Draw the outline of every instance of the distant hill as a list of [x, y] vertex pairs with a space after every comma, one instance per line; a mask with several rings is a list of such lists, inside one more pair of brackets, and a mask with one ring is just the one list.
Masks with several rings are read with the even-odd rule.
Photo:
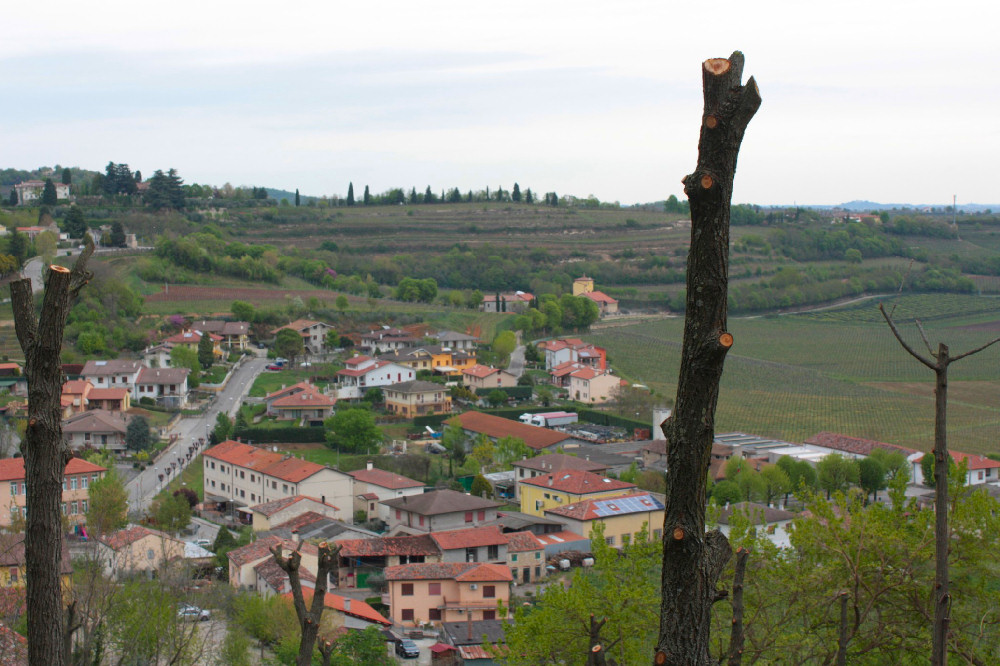
[[[837, 205], [805, 205], [801, 207], [825, 210], [836, 209], [859, 212], [878, 211], [887, 210], [887, 211], [908, 209], [919, 211], [934, 209], [951, 209], [951, 203], [920, 204], [904, 203], [881, 203], [865, 200], [854, 200]], [[1000, 210], [1000, 204], [977, 204], [971, 203], [958, 205], [958, 210], [967, 213], [980, 213], [988, 210], [993, 211]]]
[[[53, 167], [42, 166], [32, 170], [25, 170], [12, 168], [0, 169], [0, 187], [7, 191], [14, 185], [23, 181], [32, 180], [43, 180], [47, 178], [52, 178], [54, 182], [59, 182], [64, 166], [58, 164]], [[98, 172], [76, 167], [70, 167], [72, 182], [76, 183], [91, 179]]]

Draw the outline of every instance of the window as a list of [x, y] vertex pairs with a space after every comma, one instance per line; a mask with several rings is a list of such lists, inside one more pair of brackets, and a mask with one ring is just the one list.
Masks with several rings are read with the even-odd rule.
[[75, 476], [70, 478], [70, 489], [73, 490], [77, 490], [77, 476], [76, 478]]
[[420, 517], [419, 515], [419, 526], [424, 526], [425, 522], [425, 517], [421, 515]]
[[88, 509], [88, 501], [86, 500], [82, 500], [81, 505], [82, 513], [87, 513]]
[[62, 481], [62, 491], [66, 492], [65, 491], [67, 490], [67, 483], [65, 477]]
[[429, 608], [428, 611], [428, 619], [431, 621], [439, 621], [442, 619], [441, 610], [437, 608]]
[[653, 530], [653, 535], [654, 539], [658, 541], [662, 539], [662, 529], [658, 528]]
[[477, 514], [477, 520], [480, 521], [484, 521], [485, 519], [485, 510], [479, 510]]
[[21, 482], [20, 487], [20, 494], [24, 495], [25, 493], [26, 495], [26, 484], [25, 482]]
[[544, 493], [544, 498], [547, 499], [551, 499], [551, 495], [548, 493]]
[[485, 585], [482, 587], [483, 593], [483, 598], [496, 598], [496, 587], [493, 585]]
[[286, 493], [288, 492], [288, 488], [287, 484], [282, 484], [282, 490], [285, 494]]
[[511, 560], [512, 562], [516, 562], [518, 561], [517, 557], [518, 558], [517, 554], [512, 554], [511, 556]]
[[535, 559], [540, 559], [541, 557], [541, 553], [540, 551], [536, 551], [535, 554]]
[[535, 578], [537, 579], [541, 576], [541, 571], [539, 566], [536, 566], [534, 570]]
[[155, 551], [152, 549], [148, 549], [147, 552], [147, 559], [152, 560], [155, 558]]
[[483, 610], [483, 620], [496, 620], [496, 610]]
[[78, 514], [78, 503], [77, 501], [73, 501], [70, 505], [70, 511], [72, 515]]
[[245, 479], [245, 473], [242, 469], [240, 472], [240, 477], [241, 479]]
[[401, 609], [401, 621], [408, 622], [414, 622], [414, 609]]
[[622, 545], [627, 545], [630, 543], [631, 539], [631, 535], [630, 533], [626, 533], [621, 535], [621, 541]]
[[10, 486], [11, 495], [14, 496], [18, 495], [17, 488], [17, 483], [11, 483]]
[[615, 540], [614, 536], [609, 536], [604, 540], [606, 540], [606, 544], [610, 546], [614, 546]]
[[499, 545], [489, 545], [488, 548], [487, 560], [495, 560], [499, 558]]
[[414, 592], [414, 583], [401, 583], [401, 596], [413, 596]]
[[210, 467], [213, 471], [215, 469], [215, 465], [214, 461], [211, 461], [210, 463]]
[[81, 485], [82, 489], [88, 489], [88, 477], [84, 474], [81, 478]]
[[478, 562], [477, 555], [477, 548], [466, 548], [466, 562]]
[[472, 511], [469, 511], [465, 512], [465, 522], [470, 524], [473, 520], [473, 513]]
[[436, 582], [428, 584], [428, 595], [433, 596], [437, 596], [441, 594], [441, 583]]
[[62, 504], [61, 502], [61, 511], [62, 515], [66, 515], [67, 513], [67, 505], [64, 501]]
[[18, 584], [18, 571], [17, 567], [10, 567], [10, 580], [11, 584]]

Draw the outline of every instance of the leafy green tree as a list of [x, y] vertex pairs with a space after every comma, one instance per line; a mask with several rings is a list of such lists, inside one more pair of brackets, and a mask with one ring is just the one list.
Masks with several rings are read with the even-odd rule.
[[209, 332], [202, 332], [197, 349], [198, 359], [201, 368], [206, 370], [212, 367], [214, 363], [214, 343]]
[[496, 452], [495, 446], [492, 440], [484, 434], [481, 434], [476, 440], [472, 448], [470, 456], [476, 463], [481, 471], [493, 463]]
[[[927, 453], [921, 458], [920, 463], [923, 480], [923, 485], [934, 488], [936, 484], [935, 475], [934, 477], [935, 463], [933, 453]], [[949, 475], [955, 467], [955, 460], [949, 456]]]
[[69, 208], [64, 221], [63, 229], [71, 238], [80, 239], [84, 237], [88, 230], [88, 226], [82, 210], [80, 207], [74, 204]]
[[858, 460], [859, 476], [859, 485], [866, 493], [872, 495], [873, 502], [877, 496], [877, 492], [887, 487], [886, 471], [882, 464], [877, 460], [870, 457], [865, 457]]
[[62, 170], [61, 175], [61, 183], [65, 185], [70, 185], [72, 182], [72, 177], [71, 170], [67, 167]]
[[238, 321], [251, 322], [254, 320], [256, 312], [255, 308], [251, 303], [237, 300], [232, 302], [231, 311], [233, 315]]
[[497, 408], [504, 404], [508, 398], [507, 393], [501, 389], [493, 389], [487, 396], [487, 401], [492, 407]]
[[54, 257], [57, 249], [57, 237], [52, 231], [45, 231], [40, 233], [36, 236], [34, 244], [36, 253], [41, 256], [49, 260]]
[[46, 178], [40, 202], [42, 205], [55, 206], [58, 202], [57, 192], [54, 184], [51, 178]]
[[845, 260], [849, 263], [856, 264], [861, 264], [863, 259], [862, 252], [858, 249], [854, 248], [850, 248], [845, 251], [844, 256]]
[[817, 472], [819, 487], [826, 491], [828, 499], [832, 493], [845, 491], [852, 485], [856, 485], [859, 480], [859, 470], [856, 462], [838, 454], [834, 453], [826, 456], [817, 463]]
[[531, 189], [529, 187], [525, 192], [525, 204], [534, 204], [534, 196]]
[[723, 469], [725, 478], [728, 480], [734, 480], [739, 473], [751, 470], [750, 464], [746, 459], [739, 455], [735, 455], [727, 459]]
[[181, 495], [169, 495], [153, 504], [153, 517], [158, 528], [171, 534], [175, 534], [186, 527], [190, 523], [191, 515], [191, 508], [187, 499]]
[[735, 481], [726, 479], [719, 482], [713, 487], [711, 496], [715, 502], [721, 506], [742, 501], [742, 493], [740, 488]]
[[752, 502], [761, 500], [764, 496], [766, 492], [767, 485], [760, 473], [748, 467], [738, 473], [733, 480], [740, 490], [741, 498], [745, 501]]
[[381, 405], [384, 401], [384, 393], [380, 387], [371, 387], [365, 391], [364, 397], [364, 401], [374, 405]]
[[776, 465], [767, 465], [761, 469], [760, 476], [763, 482], [763, 500], [769, 504], [779, 497], [790, 492], [793, 488], [790, 478], [786, 472], [780, 467]]
[[334, 329], [330, 329], [325, 336], [324, 345], [328, 350], [333, 350], [340, 346], [340, 336]]
[[885, 470], [887, 483], [901, 476], [905, 482], [910, 480], [910, 467], [905, 455], [898, 451], [890, 451], [885, 449], [875, 448], [868, 457], [879, 462]]
[[660, 593], [659, 578], [661, 543], [659, 539], [648, 540], [648, 527], [635, 534], [631, 542], [623, 546], [621, 553], [605, 543], [603, 525], [597, 525], [590, 536], [595, 562], [593, 567], [575, 569], [570, 586], [548, 585], [539, 595], [536, 605], [516, 608], [514, 622], [506, 627], [506, 648], [504, 662], [510, 666], [536, 666], [540, 664], [559, 664], [565, 666], [584, 666], [590, 664], [592, 620], [606, 619], [600, 631], [599, 642], [606, 646], [607, 657], [622, 665], [647, 663], [655, 645]]
[[191, 370], [188, 381], [190, 387], [195, 388], [200, 384], [199, 378], [201, 369], [197, 351], [184, 346], [176, 346], [170, 351], [171, 367], [185, 367]]
[[233, 432], [233, 423], [229, 416], [224, 412], [220, 411], [217, 415], [216, 420], [216, 424], [214, 430], [215, 435], [219, 442], [225, 441], [231, 439]]
[[185, 204], [184, 197], [183, 182], [175, 168], [170, 168], [166, 174], [161, 170], [157, 170], [148, 182], [148, 188], [144, 195], [144, 201], [156, 210], [171, 209], [183, 209]]
[[382, 441], [382, 431], [376, 424], [374, 414], [368, 410], [359, 408], [339, 410], [323, 422], [326, 430], [326, 442], [329, 447], [348, 452], [364, 453], [373, 447], [377, 449]]
[[425, 191], [423, 198], [423, 204], [432, 204], [436, 202], [436, 198], [429, 184]]
[[88, 509], [86, 516], [88, 529], [96, 535], [108, 534], [127, 525], [128, 497], [127, 492], [120, 477], [115, 469], [113, 461], [108, 461], [105, 466], [109, 469], [104, 476], [95, 481], [91, 482], [89, 489]]
[[511, 331], [501, 331], [495, 337], [491, 346], [492, 351], [499, 357], [505, 361], [509, 357], [516, 347], [517, 343], [516, 335]]
[[447, 451], [451, 459], [461, 465], [464, 463], [467, 453], [466, 436], [460, 425], [449, 424], [444, 427], [441, 439], [441, 443]]
[[353, 186], [353, 182], [349, 182], [349, 186], [346, 201], [348, 206], [354, 206], [355, 204], [354, 190]]
[[348, 298], [343, 294], [339, 294], [335, 301], [335, 305], [338, 311], [341, 313], [345, 312], [349, 308], [349, 303]]
[[23, 266], [28, 256], [29, 246], [29, 241], [27, 235], [15, 229], [10, 235], [10, 239], [8, 245], [9, 254], [17, 260], [19, 266]]
[[111, 232], [111, 245], [114, 247], [123, 248], [126, 244], [126, 236], [122, 224], [116, 220], [112, 225]]
[[671, 194], [667, 199], [665, 203], [665, 212], [668, 214], [680, 214], [685, 212], [683, 205], [679, 201], [676, 195]]
[[492, 497], [493, 490], [491, 485], [487, 479], [481, 474], [477, 474], [473, 480], [470, 490], [470, 494], [475, 497], [484, 497], [488, 498]]
[[144, 416], [137, 414], [132, 417], [127, 426], [126, 431], [126, 449], [136, 452], [145, 451], [151, 448], [153, 443], [149, 423]]
[[18, 197], [16, 189], [12, 188], [8, 198], [8, 202], [10, 206], [16, 206], [18, 203]]
[[535, 344], [527, 344], [525, 347], [525, 361], [534, 364], [541, 363], [544, 359], [542, 355]]
[[276, 353], [281, 357], [288, 358], [293, 364], [296, 357], [302, 355], [304, 351], [304, 344], [302, 336], [299, 332], [288, 328], [283, 328], [277, 332], [274, 349]]

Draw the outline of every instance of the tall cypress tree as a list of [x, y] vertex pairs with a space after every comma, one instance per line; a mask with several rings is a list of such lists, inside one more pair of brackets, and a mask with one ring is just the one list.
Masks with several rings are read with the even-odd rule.
[[16, 189], [12, 188], [10, 192], [9, 199], [9, 204], [12, 206], [16, 206], [18, 203], [18, 197]]
[[371, 199], [370, 195], [369, 186], [365, 185], [363, 197], [363, 202], [366, 206], [371, 203]]
[[521, 194], [519, 184], [515, 181], [511, 194], [511, 198], [513, 202], [521, 202]]
[[429, 184], [425, 190], [424, 199], [423, 203], [428, 204], [433, 203], [435, 199], [435, 196]]
[[61, 183], [67, 185], [71, 185], [72, 179], [71, 170], [68, 168], [63, 168], [61, 175]]
[[532, 192], [530, 188], [528, 188], [525, 192], [525, 203], [530, 204], [531, 204], [535, 201], [534, 200]]
[[300, 195], [299, 190], [300, 189], [296, 188], [295, 195], [295, 205], [296, 207], [300, 206]]
[[52, 206], [57, 205], [58, 200], [56, 190], [51, 178], [47, 178], [45, 182], [41, 199], [41, 204]]
[[350, 181], [347, 196], [347, 206], [351, 206], [355, 205], [353, 182]]

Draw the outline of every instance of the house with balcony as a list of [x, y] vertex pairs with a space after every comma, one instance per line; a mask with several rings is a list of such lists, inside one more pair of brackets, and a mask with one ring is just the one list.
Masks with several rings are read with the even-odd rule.
[[149, 368], [143, 367], [140, 371], [136, 380], [133, 395], [135, 399], [149, 398], [159, 405], [174, 408], [183, 408], [187, 406], [188, 392], [188, 377], [191, 372], [189, 368], [182, 367], [168, 368]]
[[517, 386], [517, 377], [503, 369], [477, 364], [462, 370], [462, 377], [463, 385], [474, 392], [479, 389], [499, 389]]
[[386, 408], [390, 413], [408, 418], [422, 415], [451, 413], [452, 405], [450, 393], [445, 385], [419, 380], [412, 380], [383, 388], [384, 402]]
[[389, 354], [383, 354], [379, 356], [379, 360], [392, 362], [417, 370], [428, 370], [440, 375], [457, 376], [464, 370], [476, 364], [476, 350], [456, 350], [440, 345], [418, 347], [410, 347], [399, 349]]
[[568, 470], [579, 470], [601, 475], [608, 471], [607, 465], [591, 461], [587, 458], [559, 453], [552, 453], [515, 461], [511, 463], [515, 473], [515, 479], [518, 484], [515, 488], [515, 498], [520, 502], [520, 482], [532, 479], [536, 477]]
[[126, 451], [127, 418], [124, 412], [111, 412], [101, 409], [94, 409], [73, 415], [63, 421], [63, 436], [71, 450], [77, 451], [88, 448], [108, 451], [116, 455], [123, 455]]
[[[71, 458], [64, 470], [61, 509], [71, 525], [81, 524], [85, 522], [85, 515], [88, 510], [90, 484], [103, 477], [108, 469], [79, 458]], [[13, 516], [24, 518], [27, 514], [26, 502], [26, 477], [23, 457], [0, 460], [0, 498], [8, 498], [6, 510], [0, 510], [0, 528], [11, 525]]]
[[223, 337], [219, 335], [201, 331], [194, 329], [188, 329], [164, 339], [162, 344], [171, 349], [178, 347], [183, 347], [193, 351], [197, 352], [201, 343], [202, 337], [208, 336], [212, 343], [213, 357], [219, 360], [224, 354], [222, 347]]
[[320, 503], [338, 507], [340, 512], [335, 517], [343, 520], [353, 503], [353, 478], [343, 472], [285, 454], [231, 440], [227, 440], [207, 450], [203, 455], [205, 501], [216, 503], [221, 510], [238, 514], [242, 522], [249, 524], [253, 518], [251, 507], [281, 499], [302, 495], [317, 499]]
[[381, 502], [390, 510], [389, 523], [389, 534], [415, 534], [477, 526], [488, 522], [495, 521], [500, 503], [448, 489], [442, 489], [418, 495], [401, 497]]
[[500, 526], [495, 524], [454, 530], [434, 531], [429, 535], [441, 551], [443, 562], [485, 562], [506, 565], [509, 536], [503, 532]]
[[337, 401], [336, 398], [326, 395], [313, 385], [309, 384], [306, 389], [271, 399], [268, 404], [269, 412], [274, 414], [278, 420], [290, 420], [305, 424], [321, 424], [323, 420], [332, 415]]
[[82, 370], [80, 378], [89, 381], [96, 388], [125, 388], [132, 392], [134, 399], [138, 399], [135, 393], [135, 384], [141, 370], [145, 367], [142, 361], [132, 360], [112, 359], [114, 360], [97, 360], [87, 361]]
[[558, 365], [568, 362], [577, 362], [604, 372], [607, 368], [607, 357], [606, 350], [576, 338], [566, 338], [541, 342], [537, 346], [538, 350], [545, 354], [545, 369], [550, 371]]
[[[424, 622], [449, 622], [504, 619], [510, 602], [510, 589], [513, 578], [510, 570], [506, 565], [482, 563], [425, 563], [403, 565], [387, 568], [384, 573], [389, 589], [388, 596], [391, 620], [406, 627], [417, 626]], [[500, 616], [498, 608], [504, 608], [504, 613]]]
[[285, 329], [293, 330], [300, 334], [303, 340], [304, 349], [307, 354], [322, 354], [326, 349], [326, 338], [328, 333], [333, 330], [331, 326], [323, 322], [319, 322], [310, 320], [299, 319], [277, 328], [271, 333], [276, 336], [279, 331]]
[[382, 501], [408, 496], [420, 495], [424, 494], [424, 484], [420, 482], [398, 474], [375, 468], [372, 462], [368, 461], [365, 469], [352, 471], [347, 473], [354, 479], [354, 489], [355, 495], [354, 512], [364, 511], [368, 520], [378, 518], [388, 524], [390, 516], [390, 509]]
[[653, 494], [641, 490], [616, 496], [588, 499], [544, 510], [545, 516], [560, 521], [566, 526], [566, 530], [584, 537], [589, 537], [595, 525], [599, 523], [604, 526], [604, 537], [607, 544], [616, 547], [620, 547], [634, 541], [644, 527], [649, 541], [657, 541], [661, 539], [665, 508], [663, 502]]
[[442, 331], [432, 336], [437, 340], [440, 345], [459, 351], [468, 350], [475, 350], [479, 342], [475, 336], [451, 331]]
[[401, 349], [419, 344], [422, 339], [405, 330], [391, 327], [383, 327], [361, 335], [361, 341], [360, 348], [370, 354], [391, 353]]
[[200, 320], [192, 323], [192, 328], [203, 332], [221, 336], [222, 340], [222, 346], [226, 349], [243, 351], [249, 346], [249, 323], [240, 321], [206, 320]]
[[405, 564], [441, 562], [441, 552], [431, 537], [427, 534], [398, 536], [382, 536], [364, 539], [350, 539], [340, 541], [339, 564], [340, 586], [345, 588], [366, 587], [369, 575], [381, 574], [386, 568]]
[[345, 368], [337, 372], [338, 385], [336, 398], [343, 400], [360, 400], [369, 388], [388, 386], [414, 380], [417, 372], [411, 368], [387, 361], [378, 360], [367, 356], [356, 356], [345, 361]]
[[636, 489], [635, 484], [605, 477], [588, 471], [572, 469], [567, 469], [551, 473], [520, 481], [520, 500], [521, 512], [531, 515], [544, 516], [547, 509], [573, 504], [588, 499], [626, 494]]

